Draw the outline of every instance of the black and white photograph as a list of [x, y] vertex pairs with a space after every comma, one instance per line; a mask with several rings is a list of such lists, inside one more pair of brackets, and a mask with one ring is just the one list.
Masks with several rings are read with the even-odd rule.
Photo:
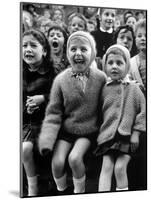
[[20, 198], [29, 199], [61, 199], [65, 200], [68, 198], [84, 200], [95, 199], [110, 200], [125, 199], [149, 199], [151, 189], [150, 156], [150, 135], [151, 129], [149, 121], [150, 115], [150, 84], [151, 76], [150, 67], [150, 29], [151, 9], [148, 0], [140, 1], [98, 0], [94, 1], [90, 0], [77, 1], [61, 0], [27, 0], [22, 1], [12, 0], [1, 4], [1, 58], [1, 96], [0, 101], [1, 109], [1, 136], [0, 155], [1, 159], [0, 172], [0, 199], [12, 200]]
[[21, 50], [21, 98], [22, 102], [21, 129], [21, 197], [61, 196], [62, 195], [85, 194], [109, 192], [147, 190], [147, 146], [146, 111], [147, 85], [146, 81], [147, 55], [147, 10], [126, 8], [84, 6], [44, 3], [20, 2]]

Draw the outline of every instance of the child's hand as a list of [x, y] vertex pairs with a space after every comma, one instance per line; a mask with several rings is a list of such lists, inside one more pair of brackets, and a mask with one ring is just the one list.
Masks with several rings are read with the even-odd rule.
[[130, 140], [131, 144], [131, 151], [134, 153], [137, 149], [139, 145], [139, 138], [140, 132], [134, 131], [132, 135]]
[[29, 114], [33, 114], [34, 111], [40, 108], [38, 107], [40, 106], [36, 106], [36, 104], [29, 104], [27, 107], [27, 113]]
[[35, 110], [39, 109], [39, 105], [44, 101], [44, 96], [42, 95], [35, 95], [33, 96], [27, 96], [26, 107], [27, 105], [27, 112], [28, 114], [32, 114]]
[[26, 105], [27, 106], [31, 104], [36, 104], [34, 105], [38, 106], [43, 103], [45, 99], [44, 100], [44, 95], [35, 95], [33, 96], [27, 96], [27, 100]]

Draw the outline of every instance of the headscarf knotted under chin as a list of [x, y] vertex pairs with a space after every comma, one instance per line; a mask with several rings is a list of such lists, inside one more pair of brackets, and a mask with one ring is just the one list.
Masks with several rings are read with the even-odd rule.
[[113, 52], [115, 52], [113, 51], [119, 49], [124, 55], [125, 56], [126, 68], [124, 75], [123, 79], [124, 77], [125, 79], [126, 74], [129, 72], [130, 68], [130, 55], [129, 50], [125, 47], [121, 45], [117, 44], [110, 46], [107, 50], [104, 56], [103, 57], [102, 64], [104, 72], [106, 73], [106, 62], [109, 54]]

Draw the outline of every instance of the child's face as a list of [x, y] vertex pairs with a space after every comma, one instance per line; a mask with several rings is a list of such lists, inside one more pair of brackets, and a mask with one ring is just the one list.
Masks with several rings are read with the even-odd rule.
[[101, 17], [101, 24], [104, 29], [107, 30], [113, 27], [115, 19], [115, 15], [116, 13], [114, 9], [105, 9], [102, 14]]
[[77, 31], [81, 31], [85, 30], [85, 25], [84, 21], [80, 18], [76, 16], [76, 17], [73, 18], [71, 24], [69, 26], [69, 30], [70, 34]]
[[43, 59], [43, 55], [44, 57], [46, 54], [46, 53], [43, 48], [43, 47], [36, 38], [31, 35], [27, 35], [23, 37], [23, 58], [25, 62], [31, 66], [34, 71], [35, 71], [39, 68], [37, 68], [41, 63]]
[[52, 52], [54, 53], [58, 53], [63, 50], [64, 40], [65, 40], [64, 37], [63, 33], [59, 30], [52, 29], [49, 33], [49, 34], [48, 38], [51, 49]]
[[134, 31], [135, 29], [136, 20], [135, 17], [131, 16], [126, 20], [128, 21], [125, 23], [133, 28]]
[[125, 47], [130, 51], [131, 51], [133, 43], [133, 39], [132, 32], [130, 31], [124, 30], [126, 29], [121, 29], [118, 35], [117, 40], [117, 44], [119, 44]]
[[72, 67], [75, 72], [85, 72], [89, 66], [90, 64], [91, 58], [91, 54], [92, 52], [91, 47], [89, 41], [85, 38], [84, 37], [80, 38], [79, 37], [77, 38], [73, 38], [70, 42], [70, 44], [68, 50], [68, 55], [69, 61]]
[[45, 10], [44, 13], [44, 17], [49, 18], [51, 17], [51, 15], [49, 11], [50, 10]]
[[87, 30], [90, 32], [94, 31], [96, 26], [92, 23], [89, 23], [88, 21], [87, 26]]
[[63, 19], [62, 12], [60, 10], [56, 10], [54, 13], [53, 20], [62, 20]]
[[125, 74], [126, 67], [126, 63], [122, 55], [118, 54], [111, 54], [113, 53], [109, 54], [106, 62], [106, 70], [107, 76], [108, 76], [113, 80], [118, 80], [122, 78], [124, 78]]
[[121, 25], [121, 21], [118, 19], [116, 19], [114, 23], [114, 30], [115, 30]]
[[48, 31], [50, 27], [50, 24], [48, 23], [42, 22], [40, 26], [40, 31], [42, 32], [47, 36]]
[[138, 29], [135, 36], [136, 36], [136, 40], [135, 38], [136, 42], [136, 45], [139, 51], [140, 51], [146, 50], [146, 29], [144, 28], [138, 28]]

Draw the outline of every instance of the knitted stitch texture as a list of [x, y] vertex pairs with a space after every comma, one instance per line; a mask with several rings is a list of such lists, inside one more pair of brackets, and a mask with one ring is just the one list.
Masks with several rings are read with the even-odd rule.
[[47, 107], [46, 112], [45, 119], [44, 119], [39, 140], [39, 146], [40, 152], [46, 148], [52, 150], [54, 145], [57, 138], [58, 133], [61, 127], [66, 131], [71, 134], [75, 134], [81, 136], [88, 135], [95, 132], [99, 130], [98, 118], [99, 114], [99, 107], [98, 109], [100, 94], [101, 96], [102, 89], [106, 81], [106, 75], [101, 71], [95, 68], [91, 67], [89, 76], [84, 93], [78, 83], [79, 80], [72, 76], [72, 68], [67, 69], [58, 75], [54, 81], [51, 92], [50, 96], [50, 100]]
[[146, 128], [146, 105], [145, 98], [143, 94], [138, 85], [138, 84], [132, 82], [125, 84], [112, 82], [104, 87], [102, 95], [102, 103], [103, 123], [101, 126], [99, 135], [97, 139], [97, 141], [99, 145], [108, 141], [114, 138], [115, 134], [117, 131], [122, 135], [126, 136], [132, 134], [133, 130], [136, 130], [140, 132], [145, 132]]

